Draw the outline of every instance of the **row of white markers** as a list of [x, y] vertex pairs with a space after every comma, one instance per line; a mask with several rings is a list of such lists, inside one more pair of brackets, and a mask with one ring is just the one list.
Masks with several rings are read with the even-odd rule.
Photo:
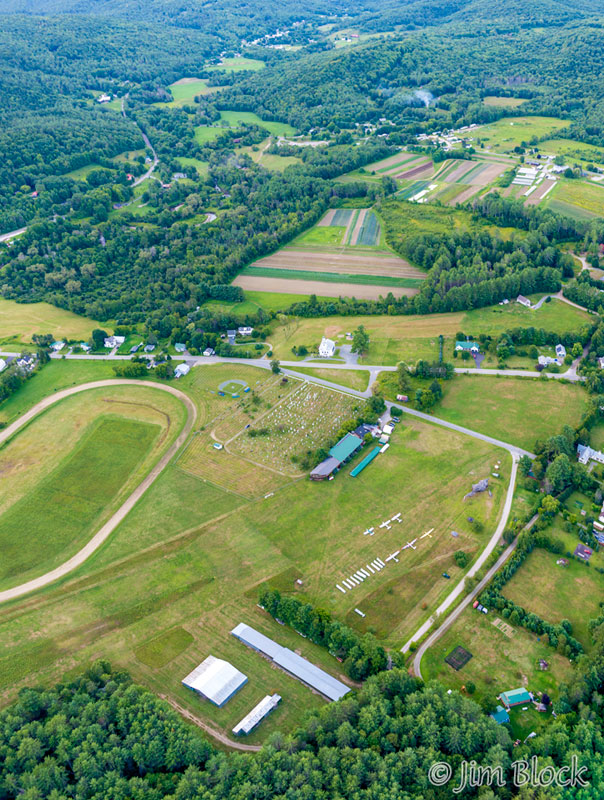
[[[343, 593], [353, 589], [373, 574], [380, 571], [386, 566], [385, 562], [378, 558], [373, 561], [364, 568], [359, 569], [348, 578], [342, 580], [342, 585], [336, 583], [336, 588]], [[398, 563], [398, 556], [402, 550], [409, 548], [415, 550], [418, 537], [388, 556], [386, 562], [394, 560]], [[427, 537], [431, 538], [434, 528], [432, 528], [418, 538], [422, 539]]]
[[365, 568], [360, 569], [348, 578], [342, 580], [342, 584], [347, 588], [343, 588], [340, 584], [335, 585], [342, 593], [346, 593], [346, 589], [350, 590], [361, 583], [373, 574], [382, 570], [387, 565], [380, 559], [376, 559], [370, 563], [372, 564], [367, 564]]

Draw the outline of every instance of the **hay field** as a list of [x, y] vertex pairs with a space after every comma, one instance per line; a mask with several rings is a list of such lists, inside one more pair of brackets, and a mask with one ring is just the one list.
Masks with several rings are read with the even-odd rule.
[[604, 187], [582, 180], [560, 179], [557, 183], [554, 191], [550, 194], [551, 200], [548, 205], [554, 208], [567, 209], [567, 213], [575, 213], [583, 218], [604, 216]]
[[526, 99], [521, 98], [509, 97], [488, 96], [483, 99], [483, 103], [488, 106], [507, 108], [516, 108], [526, 102]]
[[570, 122], [553, 117], [526, 116], [522, 117], [504, 117], [492, 123], [480, 126], [470, 131], [458, 133], [461, 138], [472, 137], [481, 141], [494, 150], [506, 153], [513, 152], [514, 147], [519, 146], [524, 142], [529, 142], [535, 137], [539, 139], [555, 133], [563, 128], [568, 127]]
[[[23, 304], [0, 297], [0, 343], [5, 344], [14, 341], [15, 345], [21, 342], [25, 343], [30, 342], [33, 333], [50, 333], [58, 339], [80, 339], [87, 340], [94, 328], [101, 327], [109, 332], [113, 330], [111, 323], [102, 323], [43, 302], [28, 304]], [[20, 349], [16, 346], [15, 351]]]

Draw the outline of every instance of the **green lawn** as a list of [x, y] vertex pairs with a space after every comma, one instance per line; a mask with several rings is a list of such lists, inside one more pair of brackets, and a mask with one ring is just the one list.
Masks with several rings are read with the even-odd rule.
[[342, 245], [346, 227], [338, 226], [314, 226], [298, 236], [291, 243], [292, 247], [308, 244], [313, 245], [331, 245], [335, 246]]
[[576, 428], [587, 406], [588, 396], [583, 388], [573, 384], [562, 384], [554, 379], [549, 380], [499, 377], [457, 375], [453, 380], [446, 383], [444, 397], [434, 410], [436, 416], [486, 434], [531, 451], [536, 441], [558, 433], [564, 424]]
[[369, 372], [364, 370], [346, 370], [323, 368], [314, 369], [311, 367], [296, 367], [296, 372], [298, 372], [339, 384], [358, 391], [364, 391], [368, 388]]
[[209, 87], [206, 80], [194, 78], [184, 78], [168, 86], [168, 89], [171, 93], [173, 97], [173, 102], [168, 105], [180, 106], [188, 104], [193, 104], [195, 97], [199, 95], [206, 95], [219, 90], [220, 87]]
[[[563, 567], [556, 564], [559, 556], [540, 549], [535, 549], [526, 559], [524, 563], [502, 590], [504, 596], [526, 609], [552, 623], [558, 623], [567, 618], [572, 624], [573, 636], [579, 640], [586, 649], [590, 649], [591, 642], [587, 626], [590, 619], [597, 617], [600, 611], [599, 603], [604, 596], [604, 577], [594, 569], [595, 562], [589, 567], [573, 559], [569, 560], [568, 566]], [[580, 540], [576, 538], [571, 541], [576, 546]]]
[[198, 144], [202, 145], [217, 138], [223, 131], [220, 127], [204, 125], [196, 126], [194, 132], [194, 137]]
[[[493, 608], [485, 615], [470, 608], [463, 612], [453, 625], [426, 653], [422, 660], [422, 672], [425, 680], [438, 679], [446, 686], [458, 690], [471, 681], [476, 685], [475, 700], [485, 699], [492, 703], [494, 708], [497, 703], [496, 697], [500, 692], [527, 685], [533, 692], [547, 692], [555, 701], [560, 683], [570, 680], [573, 672], [570, 662], [532, 634], [522, 628], [511, 626], [511, 636], [492, 623], [500, 618]], [[457, 646], [462, 646], [472, 654], [470, 661], [457, 672], [443, 660]], [[544, 672], [538, 668], [539, 658], [548, 661], [549, 669]]]
[[[0, 516], [0, 546], [3, 556], [0, 568], [0, 584], [8, 586], [22, 582], [24, 577], [45, 572], [48, 566], [60, 563], [79, 549], [87, 540], [105, 515], [106, 509], [120, 493], [131, 474], [144, 459], [161, 429], [158, 425], [108, 415], [100, 418], [90, 426], [74, 450], [68, 454], [59, 466], [33, 489]], [[27, 547], [22, 538], [22, 532], [27, 530]]]
[[244, 57], [233, 57], [231, 58], [225, 58], [217, 65], [206, 66], [205, 69], [209, 71], [223, 70], [227, 72], [241, 71], [242, 70], [257, 71], [262, 69], [266, 66], [264, 62], [256, 59], [252, 59]]
[[208, 162], [202, 161], [198, 159], [194, 158], [183, 157], [179, 157], [176, 159], [184, 170], [188, 167], [194, 167], [202, 178], [207, 175], [209, 166]]

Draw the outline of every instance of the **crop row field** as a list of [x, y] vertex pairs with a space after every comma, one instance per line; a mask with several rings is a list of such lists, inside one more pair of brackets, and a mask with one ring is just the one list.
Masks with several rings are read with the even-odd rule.
[[382, 282], [378, 285], [353, 283], [347, 282], [343, 278], [337, 282], [331, 281], [327, 282], [317, 275], [308, 280], [296, 278], [265, 277], [254, 275], [245, 275], [241, 274], [232, 281], [234, 286], [238, 286], [247, 291], [266, 293], [277, 293], [302, 295], [306, 297], [313, 295], [319, 296], [350, 297], [375, 300], [390, 294], [396, 297], [417, 295], [418, 289], [391, 285]]
[[249, 291], [265, 291], [292, 294], [342, 296], [375, 299], [392, 291], [395, 296], [414, 294], [425, 277], [423, 272], [413, 266], [382, 244], [383, 233], [380, 221], [372, 209], [330, 209], [318, 224], [299, 236], [289, 245], [272, 254], [253, 263], [239, 274], [233, 283]]

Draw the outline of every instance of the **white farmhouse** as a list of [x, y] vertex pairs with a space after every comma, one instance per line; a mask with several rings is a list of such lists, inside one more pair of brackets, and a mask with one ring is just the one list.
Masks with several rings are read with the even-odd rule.
[[335, 352], [336, 346], [334, 341], [323, 337], [319, 346], [319, 356], [322, 358], [330, 358], [334, 356]]
[[190, 366], [185, 363], [179, 365], [175, 368], [174, 373], [175, 377], [178, 378], [187, 374], [190, 370]]

